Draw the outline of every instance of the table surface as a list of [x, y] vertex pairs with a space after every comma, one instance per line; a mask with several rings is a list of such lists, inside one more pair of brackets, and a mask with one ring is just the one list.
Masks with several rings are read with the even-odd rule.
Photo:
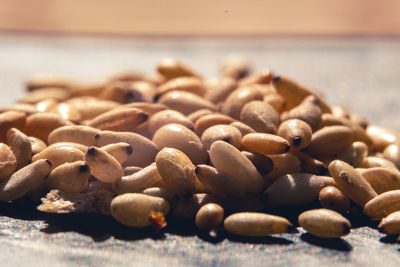
[[[167, 56], [176, 57], [193, 66], [210, 79], [217, 75], [219, 64], [230, 54], [241, 54], [251, 62], [255, 71], [267, 67], [279, 74], [284, 74], [315, 88], [324, 94], [329, 103], [345, 105], [353, 112], [368, 118], [371, 123], [400, 130], [400, 87], [400, 39], [348, 38], [341, 39], [295, 38], [248, 38], [240, 40], [233, 38], [151, 38], [147, 39], [133, 38], [123, 38], [119, 39], [39, 36], [2, 34], [0, 38], [0, 106], [10, 105], [23, 94], [23, 81], [32, 74], [40, 72], [58, 73], [94, 82], [121, 69], [137, 69], [150, 73], [154, 72], [154, 66], [160, 58]], [[234, 236], [222, 234], [216, 238], [210, 238], [187, 227], [176, 227], [168, 226], [165, 232], [157, 234], [147, 231], [131, 229], [120, 225], [111, 219], [97, 216], [77, 215], [56, 215], [42, 214], [23, 200], [15, 203], [0, 203], [0, 261], [3, 266], [19, 266], [29, 264], [33, 266], [107, 266], [123, 265], [157, 266], [191, 266], [195, 265], [214, 266], [270, 265], [321, 266], [329, 265], [374, 266], [379, 265], [400, 266], [399, 244], [395, 238], [387, 237], [370, 227], [365, 227], [366, 220], [352, 221], [358, 227], [343, 239], [325, 240], [314, 237], [299, 229], [297, 233], [260, 238], [241, 239]]]

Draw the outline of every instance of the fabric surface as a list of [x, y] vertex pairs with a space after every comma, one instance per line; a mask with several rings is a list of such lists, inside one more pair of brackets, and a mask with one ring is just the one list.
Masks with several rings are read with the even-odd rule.
[[[276, 73], [286, 75], [315, 88], [324, 94], [329, 103], [345, 105], [354, 113], [367, 117], [371, 123], [392, 128], [400, 131], [400, 87], [400, 39], [374, 39], [354, 38], [336, 39], [296, 38], [202, 39], [135, 38], [117, 39], [8, 35], [2, 34], [0, 38], [0, 106], [9, 105], [23, 95], [23, 80], [35, 73], [42, 72], [58, 73], [91, 81], [99, 80], [121, 69], [137, 69], [152, 73], [158, 60], [166, 56], [177, 57], [197, 69], [207, 77], [216, 76], [219, 64], [230, 54], [241, 54], [253, 64], [255, 70], [270, 68]], [[165, 233], [155, 234], [148, 230], [143, 231], [128, 228], [120, 225], [110, 218], [84, 215], [51, 215], [39, 213], [25, 200], [10, 204], [0, 203], [0, 261], [2, 266], [116, 266], [258, 266], [263, 265], [278, 266], [398, 266], [400, 262], [399, 244], [395, 238], [385, 236], [374, 229], [363, 226], [368, 222], [361, 217], [353, 223], [358, 227], [343, 239], [325, 240], [314, 237], [299, 229], [297, 233], [260, 238], [243, 239], [224, 234], [214, 239], [197, 232], [192, 227], [168, 226]]]

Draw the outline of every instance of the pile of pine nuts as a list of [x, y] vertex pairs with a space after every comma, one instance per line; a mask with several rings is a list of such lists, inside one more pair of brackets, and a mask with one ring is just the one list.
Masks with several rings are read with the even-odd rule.
[[194, 223], [202, 231], [224, 231], [241, 236], [263, 236], [291, 232], [297, 223], [283, 217], [265, 213], [270, 208], [305, 205], [319, 202], [319, 208], [304, 211], [298, 217], [299, 226], [317, 237], [336, 238], [349, 234], [352, 227], [349, 219], [353, 213], [361, 212], [373, 221], [381, 220], [378, 229], [387, 234], [400, 234], [400, 135], [394, 131], [369, 124], [367, 120], [340, 107], [328, 105], [319, 94], [287, 77], [276, 75], [267, 70], [251, 73], [248, 63], [239, 60], [230, 62], [222, 67], [220, 77], [209, 82], [188, 66], [174, 59], [163, 59], [157, 66], [157, 74], [150, 76], [135, 72], [119, 73], [103, 82], [91, 84], [53, 75], [41, 75], [31, 78], [26, 84], [27, 93], [15, 104], [0, 109], [0, 201], [9, 202], [23, 197], [39, 203], [38, 210], [51, 213], [97, 213], [111, 216], [124, 225], [136, 228], [153, 227], [160, 230], [169, 222], [181, 221]]

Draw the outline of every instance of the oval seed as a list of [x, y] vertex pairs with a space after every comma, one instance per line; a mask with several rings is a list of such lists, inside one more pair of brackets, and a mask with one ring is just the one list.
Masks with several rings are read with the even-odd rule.
[[70, 97], [71, 93], [70, 91], [65, 89], [66, 88], [53, 87], [50, 87], [46, 88], [41, 88], [25, 94], [20, 101], [21, 102], [25, 103], [34, 104], [47, 99], [53, 99], [57, 101], [62, 101], [67, 99]]
[[322, 188], [326, 186], [335, 184], [334, 179], [330, 177], [324, 176], [317, 176], [312, 174], [304, 173], [294, 173], [279, 177], [268, 187], [264, 193], [265, 200], [267, 205], [276, 207], [279, 206], [302, 205], [307, 204], [317, 199], [318, 195]]
[[317, 209], [306, 211], [300, 214], [298, 218], [299, 225], [303, 228], [308, 232], [316, 236], [324, 238], [338, 238], [349, 234], [351, 227], [351, 223], [344, 217], [340, 214], [334, 211], [327, 209]]
[[157, 64], [157, 71], [161, 74], [168, 80], [178, 77], [186, 77], [184, 76], [201, 78], [202, 77], [188, 66], [177, 60], [170, 58], [166, 58], [162, 60]]
[[124, 168], [124, 175], [127, 176], [135, 173], [143, 169], [142, 167], [134, 166], [128, 166]]
[[295, 173], [297, 173], [301, 171], [302, 167], [301, 168], [301, 163], [298, 157], [292, 153], [286, 153], [282, 154], [274, 155], [269, 155], [269, 156], [273, 162], [273, 166], [274, 166], [272, 171], [263, 177], [265, 181], [269, 183], [273, 181], [275, 179], [286, 174]]
[[153, 142], [157, 145], [159, 149], [166, 147], [174, 148], [179, 150], [186, 154], [194, 164], [199, 164], [204, 163], [208, 160], [208, 155], [202, 143], [199, 138], [196, 134], [185, 127], [181, 125], [177, 124], [167, 124], [156, 131], [153, 138]]
[[201, 141], [203, 144], [205, 149], [208, 150], [210, 149], [211, 145], [215, 142], [219, 140], [226, 142], [237, 148], [241, 147], [241, 142], [242, 136], [239, 130], [236, 128], [232, 126], [226, 125], [215, 125], [205, 130], [201, 137]]
[[198, 119], [194, 125], [194, 130], [197, 135], [201, 137], [204, 132], [204, 131], [211, 127], [215, 125], [220, 125], [229, 124], [235, 121], [235, 120], [228, 116], [220, 114], [209, 114], [211, 115], [206, 115]]
[[181, 113], [177, 111], [171, 110], [165, 110], [157, 113], [150, 117], [148, 121], [148, 129], [152, 136], [159, 129], [164, 126], [168, 124], [173, 123], [179, 124], [189, 129], [193, 129], [194, 127], [193, 123], [184, 115]]
[[2, 181], [6, 179], [13, 173], [14, 173], [17, 167], [17, 160], [11, 148], [5, 144], [4, 143], [0, 143], [0, 181]]
[[378, 230], [387, 234], [387, 235], [400, 234], [400, 211], [398, 211], [390, 214], [382, 220], [378, 226]]
[[35, 105], [31, 104], [20, 103], [16, 103], [9, 106], [0, 108], [0, 113], [3, 113], [9, 111], [22, 112], [26, 114], [27, 115], [33, 114], [38, 112], [38, 111]]
[[15, 128], [11, 128], [7, 133], [7, 142], [14, 154], [17, 161], [17, 169], [19, 169], [29, 164], [32, 156], [32, 146], [29, 137], [17, 129]]
[[361, 164], [360, 163], [359, 167], [364, 168], [381, 167], [389, 169], [396, 171], [398, 171], [398, 170], [395, 164], [389, 160], [385, 159], [385, 158], [369, 156], [370, 157], [365, 157]]
[[43, 88], [52, 87], [66, 88], [66, 91], [68, 86], [72, 81], [72, 80], [68, 78], [54, 74], [45, 73], [41, 73], [29, 78], [25, 83], [26, 89], [29, 91], [33, 91], [37, 89]]
[[7, 111], [0, 114], [0, 142], [1, 142], [5, 143], [7, 139], [7, 134], [8, 130], [12, 128], [23, 129], [25, 126], [27, 116], [24, 112], [14, 111]]
[[60, 142], [68, 142], [82, 144], [86, 146], [91, 146], [96, 145], [97, 139], [99, 138], [101, 131], [97, 129], [88, 126], [78, 125], [70, 125], [68, 126], [60, 127], [54, 130], [49, 134], [48, 141], [49, 144], [52, 144]]
[[67, 162], [82, 161], [84, 160], [84, 153], [80, 150], [76, 148], [72, 147], [64, 146], [60, 146], [62, 147], [49, 147], [37, 154], [32, 157], [32, 162], [34, 162], [43, 159], [48, 159], [52, 164], [52, 169], [53, 169]]
[[123, 176], [115, 181], [112, 186], [113, 191], [118, 195], [126, 193], [136, 193], [151, 187], [158, 186], [163, 183], [163, 179], [162, 179], [155, 163], [154, 163], [142, 169], [137, 172], [130, 175]]
[[331, 157], [339, 154], [347, 150], [351, 146], [353, 138], [353, 134], [350, 128], [343, 126], [328, 126], [319, 130], [312, 135], [312, 139], [310, 144], [307, 149], [311, 155], [317, 158], [327, 157]]
[[232, 126], [236, 128], [241, 132], [242, 136], [246, 136], [244, 135], [251, 133], [256, 133], [256, 131], [249, 126], [241, 122], [234, 122], [229, 125]]
[[279, 136], [271, 134], [263, 133], [251, 133], [246, 135], [242, 139], [242, 143], [243, 147], [250, 151], [251, 151], [263, 154], [282, 154], [287, 152], [290, 150], [290, 146], [287, 140]]
[[23, 196], [31, 190], [35, 188], [38, 184], [42, 184], [45, 180], [45, 177], [50, 173], [51, 169], [51, 162], [45, 159], [41, 159], [26, 166], [14, 173], [7, 179], [2, 182], [0, 186], [0, 201], [6, 202], [15, 200]]
[[202, 80], [198, 78], [192, 77], [176, 77], [178, 78], [174, 78], [159, 86], [156, 91], [157, 96], [160, 96], [168, 92], [176, 90], [179, 91], [184, 91], [192, 93], [201, 96], [203, 96], [207, 90]]
[[382, 127], [371, 125], [369, 126], [368, 126], [366, 130], [367, 134], [372, 140], [374, 149], [377, 151], [383, 151], [386, 147], [399, 141], [400, 140], [399, 135], [399, 134], [394, 131]]
[[150, 187], [152, 188], [147, 188], [141, 191], [140, 193], [145, 194], [150, 196], [159, 197], [165, 199], [169, 204], [171, 208], [175, 206], [177, 201], [177, 197], [166, 188], [156, 187]]
[[231, 93], [229, 95], [223, 104], [221, 109], [222, 113], [230, 116], [235, 119], [240, 119], [240, 113], [244, 105], [253, 100], [263, 100], [263, 95], [260, 89], [250, 86], [245, 87], [239, 88], [235, 90]]
[[225, 142], [221, 141], [216, 141], [211, 145], [210, 150], [210, 157], [211, 161], [217, 170], [227, 173], [231, 175], [241, 182], [247, 192], [252, 193], [258, 193], [262, 190], [264, 186], [264, 182], [261, 176], [255, 167], [247, 157], [240, 153], [240, 151], [233, 146]]
[[128, 193], [116, 197], [112, 200], [111, 205], [111, 213], [114, 218], [121, 223], [128, 226], [137, 228], [141, 228], [152, 225], [149, 219], [150, 213], [160, 212], [165, 215], [167, 215], [169, 211], [169, 205], [167, 201], [162, 198], [136, 193]]
[[90, 169], [90, 173], [95, 177], [101, 181], [107, 183], [113, 183], [124, 175], [123, 169], [120, 163], [112, 156], [105, 151], [101, 149], [92, 146], [88, 148], [87, 152], [85, 154], [85, 162], [89, 165]]
[[90, 174], [89, 166], [82, 161], [77, 161], [70, 163], [65, 163], [52, 170], [47, 179], [47, 185], [49, 189], [58, 189], [65, 192], [81, 192], [87, 187]]
[[105, 112], [107, 112], [121, 105], [116, 102], [107, 100], [103, 100], [93, 97], [79, 97], [77, 98], [73, 98], [63, 102], [69, 106], [73, 109], [79, 112], [81, 116], [81, 121], [89, 120]]
[[245, 77], [249, 74], [250, 70], [250, 66], [248, 62], [244, 59], [239, 56], [232, 56], [234, 57], [230, 57], [226, 62], [225, 61], [221, 69], [222, 76], [231, 77], [234, 79], [241, 79]]
[[363, 209], [363, 213], [369, 216], [371, 220], [379, 220], [383, 218], [396, 211], [400, 211], [400, 190], [392, 190], [383, 193], [377, 196], [366, 203]]
[[188, 198], [179, 198], [176, 204], [173, 215], [174, 219], [177, 220], [188, 221], [193, 222], [195, 218], [197, 212], [200, 208], [202, 206], [209, 203], [214, 203], [218, 202], [218, 199], [214, 196], [209, 194], [203, 193], [197, 193]]
[[275, 134], [277, 132], [280, 121], [280, 117], [278, 112], [269, 104], [263, 101], [255, 100], [256, 101], [251, 101], [244, 105], [240, 113], [240, 120], [251, 127], [256, 131], [259, 132]]
[[400, 168], [400, 148], [398, 144], [393, 144], [388, 146], [387, 146], [383, 152], [384, 157], [394, 163], [399, 170]]
[[367, 156], [368, 152], [368, 147], [365, 143], [357, 141], [358, 142], [353, 142], [350, 148], [346, 151], [338, 155], [338, 159], [342, 160], [356, 168], [359, 167]]
[[350, 201], [348, 197], [343, 194], [343, 192], [336, 187], [334, 186], [325, 186], [319, 193], [319, 200], [322, 207], [328, 209], [336, 211], [342, 213], [346, 213], [349, 209], [350, 205]]
[[217, 104], [223, 101], [227, 98], [229, 94], [237, 88], [237, 82], [236, 80], [229, 77], [223, 77], [207, 84], [208, 89], [205, 94], [204, 98], [215, 104]]
[[205, 165], [197, 165], [195, 171], [197, 176], [200, 181], [205, 187], [207, 192], [211, 192], [217, 196], [223, 198], [241, 198], [245, 196], [245, 191], [243, 185], [234, 177], [226, 173], [219, 171], [211, 166]]
[[200, 109], [188, 115], [187, 118], [194, 123], [198, 122], [196, 121], [198, 120], [204, 116], [212, 114], [216, 113], [215, 112], [211, 110], [207, 109]]
[[172, 148], [164, 148], [157, 154], [156, 158], [156, 162], [157, 168], [162, 178], [168, 186], [170, 190], [179, 196], [187, 196], [193, 194], [195, 191], [195, 182], [196, 180], [195, 167], [188, 157], [184, 153], [179, 150]]
[[120, 164], [124, 163], [133, 152], [133, 148], [127, 143], [123, 142], [118, 142], [120, 143], [111, 144], [101, 147], [101, 149], [105, 151], [115, 158]]
[[379, 167], [374, 167], [366, 169], [356, 169], [371, 185], [374, 190], [379, 194], [388, 191], [393, 190], [400, 189], [400, 172], [390, 169]]
[[196, 227], [204, 231], [210, 231], [214, 229], [219, 226], [223, 222], [224, 216], [224, 209], [219, 205], [214, 203], [210, 203], [201, 207], [198, 211], [195, 218]]
[[280, 94], [276, 93], [272, 93], [264, 96], [263, 101], [267, 103], [273, 107], [277, 112], [281, 113], [285, 110], [286, 106], [286, 102], [285, 100]]
[[295, 119], [291, 119], [285, 121], [280, 124], [277, 134], [278, 135], [286, 139], [290, 143], [291, 150], [295, 151], [299, 151], [304, 148], [308, 146], [311, 142], [312, 134], [312, 130], [310, 126], [305, 122], [301, 120]]
[[217, 107], [212, 103], [205, 99], [197, 95], [188, 92], [180, 91], [171, 91], [161, 96], [158, 102], [167, 106], [170, 108], [182, 113], [185, 115], [189, 115], [189, 114], [201, 109], [209, 109], [215, 111]]
[[292, 225], [288, 220], [282, 217], [263, 213], [249, 212], [241, 212], [230, 215], [226, 218], [224, 222], [224, 228], [227, 232], [238, 235], [247, 236], [265, 236], [275, 234], [285, 233], [289, 231]]
[[241, 153], [247, 157], [252, 163], [256, 168], [261, 175], [263, 176], [269, 173], [273, 170], [274, 166], [274, 164], [271, 158], [266, 155], [261, 154], [254, 152], [245, 151], [241, 151]]
[[47, 98], [37, 103], [36, 106], [37, 111], [42, 112], [48, 112], [57, 105], [59, 101], [49, 98]]
[[82, 118], [80, 112], [75, 109], [70, 105], [65, 103], [60, 103], [50, 109], [50, 112], [53, 112], [59, 115], [66, 120], [68, 120], [74, 122], [80, 122]]
[[296, 152], [295, 154], [298, 159], [300, 160], [302, 172], [315, 174], [320, 175], [322, 175], [326, 173], [328, 169], [325, 163], [314, 158], [305, 153], [301, 152]]
[[88, 147], [86, 145], [78, 144], [80, 143], [66, 142], [56, 142], [58, 143], [54, 143], [48, 146], [48, 148], [65, 147], [65, 146], [70, 147], [76, 148], [77, 149], [85, 153], [86, 152]]
[[377, 196], [377, 194], [370, 184], [366, 181], [364, 177], [359, 174], [355, 169], [348, 164], [342, 161], [338, 160], [334, 160], [328, 166], [331, 176], [335, 179], [337, 187], [347, 196], [352, 200], [362, 207], [370, 200]]

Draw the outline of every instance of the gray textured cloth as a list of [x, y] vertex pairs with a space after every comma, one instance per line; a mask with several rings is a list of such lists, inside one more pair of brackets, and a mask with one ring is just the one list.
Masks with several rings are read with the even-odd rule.
[[[151, 73], [159, 59], [166, 56], [176, 57], [193, 66], [207, 77], [216, 76], [220, 62], [230, 54], [241, 54], [253, 64], [255, 70], [268, 67], [278, 74], [284, 74], [321, 91], [329, 103], [345, 105], [353, 112], [368, 118], [372, 123], [400, 130], [399, 102], [400, 68], [400, 39], [346, 38], [342, 39], [292, 38], [243, 38], [239, 39], [153, 38], [148, 39], [132, 38], [121, 39], [18, 36], [3, 34], [0, 38], [0, 106], [11, 104], [23, 94], [23, 80], [33, 74], [40, 72], [58, 73], [91, 81], [95, 81], [122, 69], [137, 69]], [[190, 266], [194, 265], [215, 266], [267, 265], [300, 266], [350, 265], [355, 266], [400, 266], [399, 244], [370, 228], [360, 227], [341, 240], [327, 241], [310, 236], [299, 229], [298, 233], [251, 239], [240, 239], [230, 236], [222, 236], [219, 240], [211, 242], [201, 235], [197, 235], [190, 230], [171, 229], [162, 237], [120, 226], [110, 219], [86, 216], [60, 216], [46, 215], [30, 210], [17, 210], [22, 204], [13, 205], [0, 204], [0, 261], [2, 266], [113, 266], [117, 265], [140, 266]]]

